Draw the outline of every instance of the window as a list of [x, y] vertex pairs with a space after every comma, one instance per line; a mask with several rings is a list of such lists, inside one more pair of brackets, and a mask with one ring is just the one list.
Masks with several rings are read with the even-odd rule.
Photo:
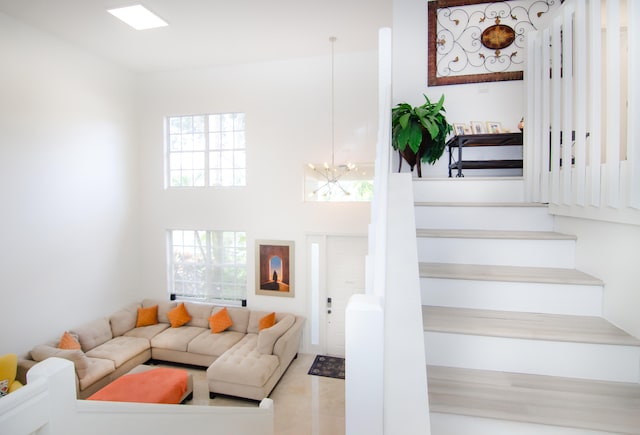
[[168, 187], [239, 186], [246, 186], [245, 113], [226, 113], [185, 116], [174, 116], [168, 117], [167, 128], [167, 149]]
[[169, 290], [178, 297], [235, 304], [246, 298], [247, 254], [246, 234], [242, 232], [191, 230], [169, 230], [168, 235], [169, 279]]

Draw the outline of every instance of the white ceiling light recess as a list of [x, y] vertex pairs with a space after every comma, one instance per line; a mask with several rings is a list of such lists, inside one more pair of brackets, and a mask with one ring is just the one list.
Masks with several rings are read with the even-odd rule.
[[168, 23], [150, 11], [140, 4], [107, 10], [111, 14], [127, 24], [137, 30], [143, 30], [161, 27], [168, 26]]

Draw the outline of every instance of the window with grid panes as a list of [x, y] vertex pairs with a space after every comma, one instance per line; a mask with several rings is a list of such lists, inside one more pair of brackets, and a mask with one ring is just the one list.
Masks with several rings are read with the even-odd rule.
[[224, 113], [181, 116], [170, 116], [167, 120], [167, 178], [169, 187], [243, 186], [246, 184], [245, 113]]
[[247, 258], [247, 249], [246, 236], [245, 232], [221, 231], [189, 230], [169, 230], [168, 234], [169, 290], [179, 298], [192, 299], [236, 305], [240, 305], [241, 301], [246, 298]]

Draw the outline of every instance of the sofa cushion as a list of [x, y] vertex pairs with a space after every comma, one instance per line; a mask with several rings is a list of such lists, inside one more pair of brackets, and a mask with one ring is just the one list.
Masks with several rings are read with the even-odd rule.
[[[249, 322], [250, 310], [243, 308], [227, 307], [228, 313], [233, 323], [229, 330], [239, 332], [244, 334], [247, 333], [247, 330]], [[215, 310], [222, 310], [220, 307]]]
[[233, 323], [226, 307], [225, 307], [211, 315], [209, 318], [209, 325], [212, 333], [216, 334], [222, 332], [231, 327]]
[[189, 312], [186, 308], [184, 303], [181, 303], [174, 308], [168, 311], [167, 315], [169, 319], [170, 323], [173, 328], [179, 327], [191, 321], [192, 317]]
[[117, 337], [122, 335], [136, 327], [137, 315], [137, 311], [141, 306], [138, 302], [127, 306], [113, 313], [109, 318], [113, 336]]
[[268, 355], [273, 354], [273, 350], [275, 343], [295, 322], [295, 317], [290, 314], [286, 315], [272, 327], [261, 330], [258, 335], [257, 346], [257, 350], [259, 353]]
[[75, 328], [71, 331], [77, 335], [83, 350], [86, 352], [101, 344], [102, 344], [113, 338], [110, 324], [108, 318], [100, 318]]
[[207, 378], [211, 379], [257, 387], [262, 387], [273, 374], [277, 368], [279, 363], [278, 357], [274, 355], [267, 355], [257, 352], [256, 348], [258, 336], [255, 334], [247, 334], [242, 340], [218, 358], [207, 370]]
[[120, 366], [142, 352], [151, 348], [147, 339], [143, 338], [121, 336], [113, 339], [97, 347], [86, 353], [87, 357], [107, 359], [113, 361], [116, 368]]
[[147, 339], [150, 343], [152, 338], [169, 327], [168, 323], [158, 323], [158, 324], [142, 327], [138, 327], [131, 330], [125, 333], [124, 336], [131, 337], [136, 337], [143, 338]]
[[88, 358], [82, 350], [74, 350], [60, 349], [56, 347], [48, 345], [38, 345], [33, 348], [30, 353], [33, 360], [39, 362], [51, 357], [56, 357], [66, 359], [74, 363], [74, 366], [79, 378], [80, 378], [86, 375], [89, 365]]
[[[260, 330], [260, 322], [263, 318], [272, 313], [269, 311], [250, 310], [249, 322], [247, 329], [247, 333], [258, 334]], [[285, 314], [275, 314], [275, 322], [279, 321]]]
[[208, 320], [212, 313], [214, 307], [212, 304], [202, 303], [186, 302], [185, 305], [192, 317], [192, 319], [186, 324], [189, 326], [194, 326], [202, 328], [209, 328], [209, 320]]
[[135, 327], [139, 327], [150, 326], [158, 323], [158, 305], [153, 305], [149, 307], [141, 307], [137, 309], [137, 315]]
[[152, 299], [144, 299], [142, 302], [142, 306], [146, 308], [154, 305], [158, 305], [158, 322], [163, 323], [170, 323], [168, 317], [168, 311], [177, 306], [177, 302], [173, 301], [164, 301]]
[[188, 352], [206, 355], [210, 355], [218, 357], [231, 348], [243, 338], [245, 334], [228, 330], [220, 333], [212, 334], [211, 331], [207, 330], [190, 341], [187, 348]]
[[115, 370], [114, 362], [110, 360], [98, 358], [87, 358], [87, 368], [82, 377], [79, 373], [78, 376], [80, 390], [83, 390], [111, 373]]
[[275, 312], [272, 312], [262, 317], [259, 322], [259, 331], [272, 327], [276, 322], [275, 317]]
[[69, 349], [67, 350], [81, 349], [81, 345], [78, 341], [77, 337], [74, 336], [67, 331], [65, 331], [61, 337], [57, 347], [61, 349]]
[[211, 333], [208, 329], [190, 326], [183, 326], [179, 328], [170, 328], [166, 329], [151, 339], [151, 347], [156, 348], [167, 349], [187, 352], [187, 347], [190, 341], [203, 332]]

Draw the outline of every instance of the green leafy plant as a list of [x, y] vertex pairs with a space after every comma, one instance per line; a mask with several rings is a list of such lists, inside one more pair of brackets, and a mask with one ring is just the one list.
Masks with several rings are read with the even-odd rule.
[[433, 165], [443, 154], [445, 147], [447, 135], [452, 131], [452, 127], [446, 120], [443, 94], [437, 103], [431, 103], [428, 97], [423, 94], [426, 101], [422, 105], [414, 107], [406, 103], [401, 103], [392, 109], [392, 145], [394, 149], [399, 151], [411, 165], [410, 160], [405, 157], [407, 146], [419, 160]]

